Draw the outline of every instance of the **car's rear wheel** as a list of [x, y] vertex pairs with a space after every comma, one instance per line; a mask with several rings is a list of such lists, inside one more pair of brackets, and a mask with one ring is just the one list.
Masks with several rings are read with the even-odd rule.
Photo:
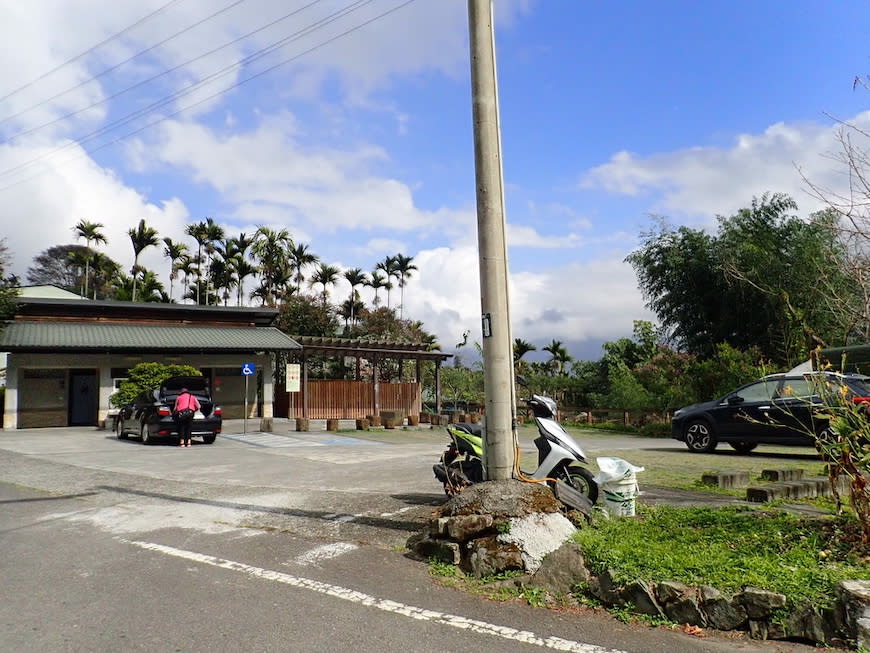
[[203, 442], [206, 444], [212, 444], [215, 442], [216, 438], [216, 434], [210, 434], [208, 435], [204, 435], [203, 438]]
[[739, 453], [743, 454], [748, 453], [754, 450], [758, 445], [758, 443], [745, 441], [737, 441], [733, 442], [728, 442], [730, 446]]
[[153, 439], [150, 435], [149, 428], [146, 422], [142, 421], [140, 424], [140, 434], [141, 442], [146, 445], [153, 444]]
[[712, 429], [706, 421], [696, 420], [689, 423], [685, 432], [685, 441], [689, 450], [694, 453], [705, 453], [713, 451], [718, 443]]

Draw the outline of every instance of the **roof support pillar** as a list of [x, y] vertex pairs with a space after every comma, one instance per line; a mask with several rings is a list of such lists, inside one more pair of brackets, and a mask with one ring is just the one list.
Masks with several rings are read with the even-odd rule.
[[308, 401], [309, 397], [308, 376], [308, 356], [303, 353], [302, 360], [302, 418], [308, 418]]

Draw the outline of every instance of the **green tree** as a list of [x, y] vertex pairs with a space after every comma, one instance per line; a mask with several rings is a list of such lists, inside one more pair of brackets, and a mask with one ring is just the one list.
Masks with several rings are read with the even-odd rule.
[[305, 279], [304, 268], [319, 264], [319, 257], [312, 252], [307, 244], [301, 243], [291, 243], [288, 252], [291, 270], [296, 287], [297, 293], [301, 291], [301, 284]]
[[684, 227], [674, 230], [660, 220], [657, 229], [643, 235], [641, 246], [625, 259], [635, 268], [643, 295], [677, 348], [708, 358], [713, 357], [717, 345], [724, 342], [743, 350], [756, 346], [778, 365], [792, 365], [807, 358], [810, 350], [819, 344], [842, 344], [852, 329], [826, 307], [832, 288], [843, 295], [850, 282], [841, 272], [844, 248], [825, 228], [831, 217], [817, 213], [805, 221], [791, 214], [797, 206], [790, 197], [778, 193], [753, 200], [750, 206], [729, 217], [720, 217], [717, 236]]
[[293, 244], [289, 233], [285, 228], [277, 231], [261, 225], [257, 230], [252, 248], [252, 252], [257, 261], [261, 276], [261, 291], [257, 293], [262, 296], [264, 303], [269, 306], [275, 306], [279, 295], [284, 296], [292, 277], [292, 268], [288, 254], [288, 250]]
[[170, 270], [169, 279], [170, 281], [169, 296], [170, 303], [172, 301], [174, 280], [178, 277], [179, 268], [178, 263], [185, 255], [187, 251], [187, 246], [183, 243], [173, 241], [170, 237], [163, 237], [164, 249], [164, 257], [170, 259]]
[[[214, 257], [219, 243], [225, 236], [224, 230], [211, 218], [206, 218], [205, 225], [205, 240], [203, 245], [208, 261], [207, 271], [205, 276], [206, 280], [206, 298], [213, 296], [211, 290], [209, 285], [212, 279], [211, 268], [214, 262]], [[230, 275], [227, 275], [225, 269], [222, 273], [222, 280], [226, 281]], [[218, 296], [218, 292], [214, 292], [214, 296]], [[206, 305], [210, 303], [207, 298]]]
[[189, 365], [178, 365], [174, 364], [168, 365], [156, 362], [144, 362], [136, 365], [128, 371], [126, 380], [122, 381], [117, 392], [113, 393], [110, 397], [110, 403], [115, 406], [120, 406], [131, 403], [143, 393], [158, 389], [165, 380], [175, 376], [203, 376], [199, 370]]
[[350, 291], [349, 304], [350, 311], [349, 320], [353, 325], [356, 306], [359, 298], [359, 294], [356, 290], [356, 286], [365, 285], [368, 280], [367, 274], [359, 268], [352, 268], [345, 271], [343, 275], [349, 284], [351, 289]]
[[397, 253], [394, 258], [396, 274], [400, 291], [400, 318], [403, 318], [404, 300], [404, 289], [413, 272], [418, 269], [413, 263], [413, 257], [407, 257], [400, 253]]
[[97, 300], [98, 294], [104, 298], [115, 298], [122, 274], [122, 266], [107, 255], [100, 252], [94, 252], [91, 259], [92, 263], [93, 279], [93, 298]]
[[520, 338], [515, 338], [513, 346], [513, 355], [514, 363], [520, 362], [524, 355], [537, 350], [536, 346]]
[[[84, 238], [86, 241], [86, 247], [89, 251], [92, 243], [107, 243], [107, 239], [101, 230], [104, 226], [103, 224], [81, 220], [75, 226], [73, 230], [77, 238]], [[88, 297], [88, 284], [90, 273], [90, 258], [87, 258], [85, 264], [84, 286], [83, 297]]]
[[72, 292], [78, 292], [83, 282], [82, 274], [83, 270], [76, 262], [76, 254], [80, 255], [80, 261], [84, 259], [88, 252], [87, 248], [82, 245], [69, 244], [51, 246], [36, 256], [27, 271], [26, 276], [28, 283], [34, 285], [54, 285]]
[[526, 354], [537, 350], [536, 346], [520, 338], [515, 338], [513, 345], [513, 359], [515, 370], [518, 372], [525, 372], [526, 362], [522, 360]]
[[15, 314], [17, 306], [16, 299], [20, 292], [18, 288], [20, 285], [19, 279], [13, 275], [7, 275], [7, 270], [10, 264], [10, 254], [6, 242], [6, 238], [0, 239], [0, 321], [11, 319]]
[[332, 307], [321, 302], [315, 296], [303, 294], [293, 294], [281, 305], [276, 323], [277, 327], [289, 335], [325, 337], [334, 336], [339, 326], [335, 313]]
[[318, 283], [322, 285], [321, 297], [323, 305], [326, 306], [328, 299], [328, 286], [334, 285], [338, 279], [340, 271], [337, 267], [321, 263], [311, 278], [309, 282], [312, 286]]
[[390, 296], [390, 292], [393, 287], [391, 280], [393, 277], [397, 277], [399, 273], [395, 256], [388, 256], [384, 259], [376, 264], [375, 269], [383, 271], [387, 281], [386, 287], [387, 293], [387, 308], [391, 308]]
[[373, 306], [376, 308], [380, 305], [379, 294], [379, 289], [388, 287], [388, 282], [387, 277], [382, 274], [377, 268], [371, 274], [366, 283], [366, 285], [374, 290]]
[[134, 261], [131, 273], [133, 279], [132, 298], [134, 302], [137, 300], [137, 279], [139, 272], [138, 259], [142, 251], [148, 247], [159, 245], [159, 240], [158, 233], [156, 229], [146, 226], [145, 220], [141, 219], [139, 223], [135, 229], [131, 228], [128, 232], [134, 252]]
[[565, 369], [565, 365], [571, 361], [572, 359], [561, 341], [553, 339], [550, 344], [541, 349], [551, 354], [551, 358], [550, 363], [553, 375], [561, 375]]
[[209, 232], [209, 227], [207, 221], [202, 221], [186, 225], [185, 234], [193, 238], [197, 244], [197, 253], [195, 259], [197, 280], [194, 297], [196, 304], [200, 305], [200, 293], [203, 275], [202, 268], [202, 250], [208, 240]]

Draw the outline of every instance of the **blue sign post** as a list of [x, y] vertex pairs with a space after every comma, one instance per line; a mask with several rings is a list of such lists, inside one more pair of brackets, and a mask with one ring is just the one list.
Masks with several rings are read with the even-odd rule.
[[241, 373], [245, 379], [245, 392], [244, 411], [243, 430], [243, 434], [246, 434], [247, 430], [248, 399], [248, 379], [255, 374], [256, 366], [254, 363], [243, 363], [241, 367]]

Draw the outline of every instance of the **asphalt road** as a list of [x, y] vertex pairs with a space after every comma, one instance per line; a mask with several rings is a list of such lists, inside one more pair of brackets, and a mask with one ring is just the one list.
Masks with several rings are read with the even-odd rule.
[[426, 564], [407, 557], [401, 547], [444, 499], [430, 469], [446, 441], [440, 432], [396, 432], [389, 443], [330, 433], [241, 433], [241, 424], [231, 424], [215, 444], [182, 448], [116, 440], [110, 432], [88, 429], [38, 429], [0, 432], [0, 650], [47, 651], [519, 651], [548, 649], [589, 652], [810, 651], [799, 645], [689, 636], [678, 631], [623, 625], [602, 612], [549, 611], [518, 603], [495, 603], [432, 583]]

